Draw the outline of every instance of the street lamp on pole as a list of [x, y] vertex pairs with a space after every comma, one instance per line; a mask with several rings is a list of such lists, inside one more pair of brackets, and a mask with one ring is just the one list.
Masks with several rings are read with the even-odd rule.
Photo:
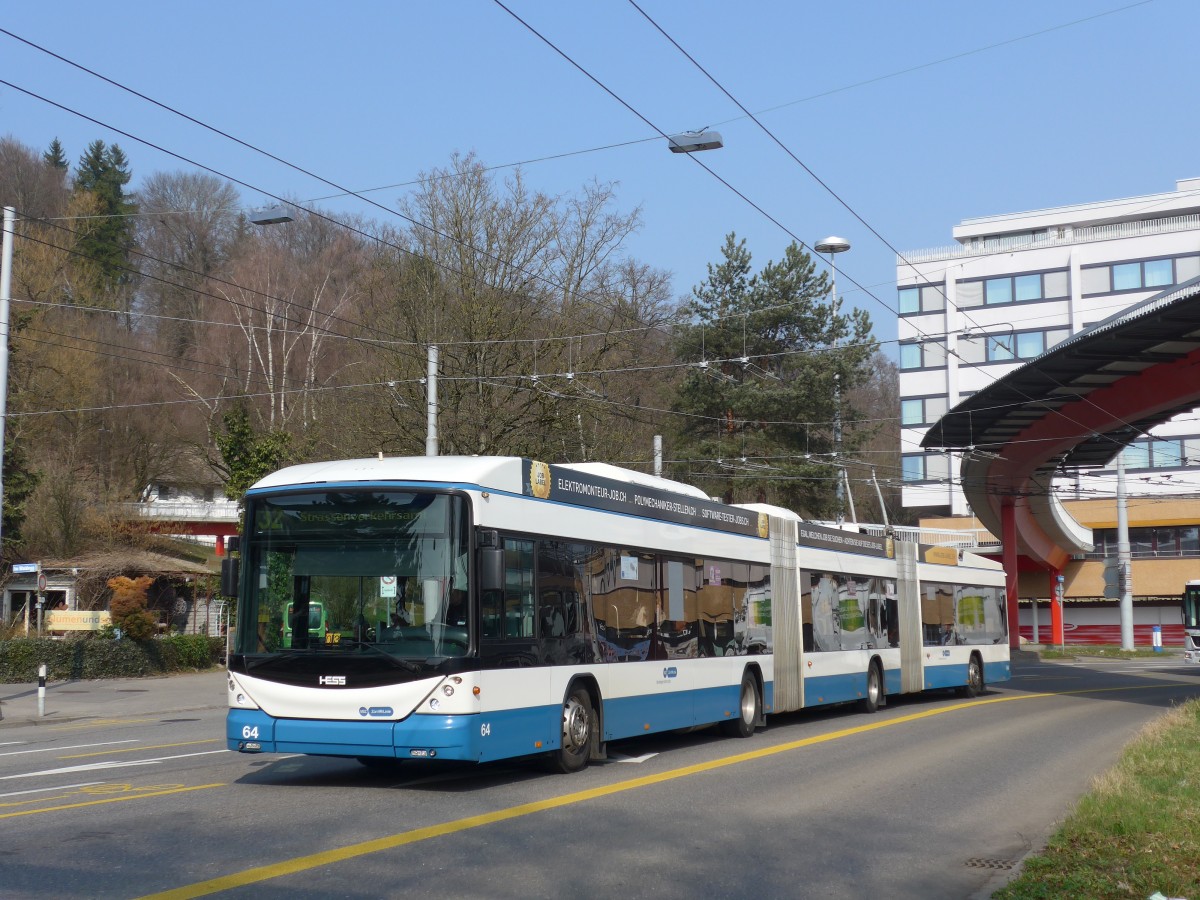
[[[840, 374], [835, 374], [834, 395], [834, 457], [838, 465], [836, 485], [836, 521], [839, 526], [844, 520], [844, 513], [846, 494], [846, 473], [841, 461], [842, 429], [840, 403]], [[832, 311], [837, 303], [835, 254], [849, 250], [851, 245], [844, 237], [829, 236], [815, 244], [814, 249], [819, 253], [829, 254], [831, 273], [831, 287], [830, 306]]]
[[817, 243], [813, 248], [819, 253], [828, 254], [830, 259], [831, 273], [831, 306], [837, 301], [836, 285], [836, 273], [835, 254], [849, 250], [851, 246], [847, 239], [836, 236], [829, 236]]

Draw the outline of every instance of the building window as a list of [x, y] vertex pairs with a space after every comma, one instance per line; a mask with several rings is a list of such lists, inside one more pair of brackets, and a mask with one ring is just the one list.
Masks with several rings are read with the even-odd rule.
[[1112, 269], [1112, 285], [1113, 291], [1134, 290], [1142, 287], [1141, 265], [1137, 262], [1128, 264], [1114, 265]]
[[944, 310], [946, 305], [944, 289], [944, 284], [937, 284], [918, 287], [908, 287], [900, 288], [898, 292], [899, 300], [899, 311], [900, 315], [935, 312]]
[[1061, 270], [1044, 273], [1042, 277], [1043, 283], [1043, 298], [1048, 299], [1069, 297], [1069, 282], [1067, 270]]
[[949, 464], [947, 456], [941, 453], [930, 454], [902, 454], [902, 474], [904, 482], [935, 481], [946, 481], [949, 476]]
[[[1131, 555], [1135, 558], [1157, 558], [1200, 557], [1200, 528], [1196, 525], [1137, 527], [1128, 529]], [[1113, 528], [1093, 529], [1093, 557], [1098, 558], [1116, 556], [1118, 551], [1117, 530]]]
[[1111, 292], [1110, 281], [1110, 267], [1103, 267], [1085, 268], [1081, 270], [1081, 287], [1083, 295], [1107, 293]]
[[900, 343], [900, 369], [905, 370], [928, 368], [934, 368], [944, 366], [946, 361], [946, 350], [944, 342], [939, 341]]
[[1085, 267], [1081, 269], [1081, 285], [1083, 295], [1161, 288], [1182, 283], [1200, 275], [1200, 257], [1191, 255], [1172, 258], [1164, 258], [1125, 262], [1108, 265]]
[[1025, 332], [1003, 332], [999, 334], [960, 338], [957, 345], [958, 356], [964, 364], [975, 365], [986, 362], [1006, 362], [1018, 359], [1032, 359], [1069, 337], [1069, 329], [1060, 328]]
[[944, 396], [909, 398], [901, 399], [901, 426], [918, 426], [934, 423], [944, 415], [948, 408], [948, 399]]
[[1196, 438], [1181, 438], [1151, 439], [1132, 442], [1121, 453], [1127, 470], [1172, 469], [1200, 465], [1200, 459], [1188, 455], [1189, 448], [1196, 448]]
[[1174, 283], [1173, 265], [1170, 259], [1146, 261], [1143, 265], [1145, 287], [1166, 286]]
[[990, 306], [1069, 297], [1068, 273], [1065, 269], [1042, 273], [1031, 273], [960, 282], [955, 287], [960, 309], [984, 305]]
[[1044, 350], [1044, 334], [1040, 332], [1025, 332], [1017, 335], [1016, 353], [1020, 359], [1030, 359], [1039, 356]]
[[925, 480], [925, 461], [926, 457], [922, 454], [905, 454], [902, 458], [902, 462], [903, 480], [907, 482], [914, 481], [921, 481]]
[[1011, 361], [1014, 357], [1013, 345], [1014, 337], [1011, 333], [1000, 336], [988, 336], [986, 340], [986, 354], [988, 362], [1001, 361]]
[[960, 282], [956, 287], [957, 306], [961, 309], [983, 306], [983, 282], [979, 281], [972, 282]]
[[1008, 278], [996, 278], [985, 281], [985, 305], [994, 305], [1011, 303], [1013, 299], [1012, 286], [1012, 280]]

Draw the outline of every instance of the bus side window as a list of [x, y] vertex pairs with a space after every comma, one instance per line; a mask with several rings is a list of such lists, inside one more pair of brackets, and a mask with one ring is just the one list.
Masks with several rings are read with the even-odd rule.
[[504, 609], [504, 593], [500, 590], [489, 590], [483, 592], [481, 599], [482, 621], [482, 637], [503, 637]]
[[506, 539], [504, 543], [505, 574], [504, 635], [508, 637], [530, 638], [534, 636], [534, 541]]

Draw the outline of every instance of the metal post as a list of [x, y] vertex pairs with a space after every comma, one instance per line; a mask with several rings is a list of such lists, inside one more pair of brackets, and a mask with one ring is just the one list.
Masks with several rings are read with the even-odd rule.
[[38, 714], [39, 718], [44, 716], [45, 712], [45, 696], [47, 672], [47, 666], [43, 664], [39, 666], [38, 675]]
[[653, 471], [654, 475], [661, 477], [662, 473], [663, 459], [663, 447], [661, 434], [653, 436], [653, 448], [654, 466]]
[[1122, 650], [1134, 650], [1133, 610], [1132, 605], [1131, 551], [1129, 541], [1125, 468], [1123, 454], [1118, 454], [1117, 509], [1117, 535], [1118, 579], [1120, 603], [1121, 646]]
[[[834, 373], [834, 460], [841, 467], [842, 430], [840, 403], [840, 374]], [[845, 488], [842, 470], [839, 467], [836, 488], [836, 521], [839, 526], [844, 522]]]
[[[4, 446], [7, 405], [8, 360], [9, 350], [9, 329], [14, 237], [15, 229], [15, 207], [5, 207], [3, 213], [3, 240], [0, 252], [0, 510], [3, 506], [4, 490], [3, 477]], [[2, 525], [0, 525], [0, 539], [2, 539]]]
[[431, 345], [428, 349], [427, 374], [427, 423], [426, 456], [438, 456], [437, 414], [438, 410], [437, 399], [438, 349], [436, 345]]

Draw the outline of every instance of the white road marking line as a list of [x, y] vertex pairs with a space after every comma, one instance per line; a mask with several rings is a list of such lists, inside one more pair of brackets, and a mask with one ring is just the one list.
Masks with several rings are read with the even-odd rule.
[[103, 746], [109, 746], [121, 744], [138, 743], [136, 739], [125, 740], [95, 743], [62, 747], [54, 746], [27, 750], [15, 751], [11, 751], [0, 753], [0, 757], [25, 754], [45, 752], [55, 752], [63, 750], [67, 750], [80, 749]]
[[63, 774], [77, 773], [126, 767], [152, 765], [171, 760], [206, 755], [232, 752], [226, 749], [207, 751], [143, 760], [102, 762], [20, 774], [0, 777], [0, 781]]
[[67, 790], [105, 784], [106, 782], [100, 781], [65, 785], [5, 793], [0, 794], [0, 798], [14, 797], [19, 796], [44, 792]]

